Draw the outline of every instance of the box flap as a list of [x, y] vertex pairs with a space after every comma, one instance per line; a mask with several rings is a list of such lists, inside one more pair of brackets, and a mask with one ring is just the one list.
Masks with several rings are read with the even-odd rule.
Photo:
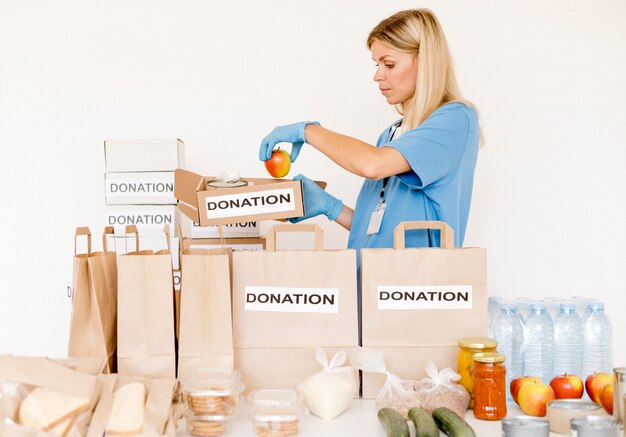
[[194, 207], [197, 207], [197, 192], [202, 190], [205, 178], [193, 172], [182, 169], [175, 169], [174, 186], [174, 196], [179, 200]]

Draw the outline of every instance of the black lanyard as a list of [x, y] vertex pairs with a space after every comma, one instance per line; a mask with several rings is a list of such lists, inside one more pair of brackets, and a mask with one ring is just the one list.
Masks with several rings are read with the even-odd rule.
[[[389, 177], [385, 177], [383, 181], [383, 184], [380, 193], [380, 204], [384, 203], [384, 197], [385, 189], [388, 183], [389, 179]], [[400, 127], [402, 123], [402, 119], [393, 124], [392, 130], [389, 139], [391, 141], [395, 135], [396, 131]]]

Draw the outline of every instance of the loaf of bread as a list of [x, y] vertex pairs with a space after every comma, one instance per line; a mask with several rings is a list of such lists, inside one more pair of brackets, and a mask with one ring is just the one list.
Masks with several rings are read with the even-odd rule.
[[106, 427], [106, 431], [109, 436], [133, 436], [142, 435], [145, 410], [145, 386], [141, 383], [135, 382], [124, 385], [114, 392], [110, 415]]
[[21, 424], [28, 427], [39, 430], [50, 431], [54, 429], [53, 433], [62, 436], [66, 434], [75, 418], [81, 413], [89, 408], [89, 399], [61, 391], [44, 387], [38, 387], [29, 393], [21, 404], [18, 415], [18, 419]]

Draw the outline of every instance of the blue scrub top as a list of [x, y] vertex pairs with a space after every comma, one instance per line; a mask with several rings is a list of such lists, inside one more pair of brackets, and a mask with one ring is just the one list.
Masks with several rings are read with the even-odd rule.
[[[379, 203], [383, 180], [365, 179], [356, 203], [347, 247], [356, 249], [367, 248], [393, 247], [393, 230], [401, 221], [444, 221], [454, 229], [455, 246], [462, 246], [465, 234], [471, 201], [474, 174], [477, 158], [479, 139], [478, 117], [475, 110], [461, 103], [451, 103], [438, 108], [418, 127], [390, 140], [395, 125], [385, 130], [377, 141], [376, 147], [391, 147], [399, 151], [411, 166], [410, 171], [390, 177], [385, 188], [385, 198], [386, 208], [382, 223], [378, 234], [370, 235], [366, 233], [372, 212]], [[411, 230], [406, 233], [406, 247], [434, 247], [439, 245], [439, 231]]]

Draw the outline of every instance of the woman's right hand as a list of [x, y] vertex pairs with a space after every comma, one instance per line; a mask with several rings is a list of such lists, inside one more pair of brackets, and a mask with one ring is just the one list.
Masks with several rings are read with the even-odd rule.
[[291, 162], [294, 163], [299, 153], [302, 146], [306, 141], [305, 130], [306, 125], [311, 124], [319, 124], [318, 122], [310, 121], [306, 121], [288, 125], [275, 127], [272, 132], [263, 139], [259, 151], [259, 158], [261, 161], [265, 161], [271, 158], [272, 152], [276, 144], [283, 142], [288, 142], [292, 144], [290, 155]]
[[329, 220], [334, 221], [341, 214], [343, 207], [342, 201], [329, 194], [314, 181], [300, 174], [299, 174], [292, 179], [300, 182], [302, 180], [305, 216], [301, 217], [287, 219], [293, 223], [297, 223], [306, 219], [314, 217], [322, 214], [326, 215]]

